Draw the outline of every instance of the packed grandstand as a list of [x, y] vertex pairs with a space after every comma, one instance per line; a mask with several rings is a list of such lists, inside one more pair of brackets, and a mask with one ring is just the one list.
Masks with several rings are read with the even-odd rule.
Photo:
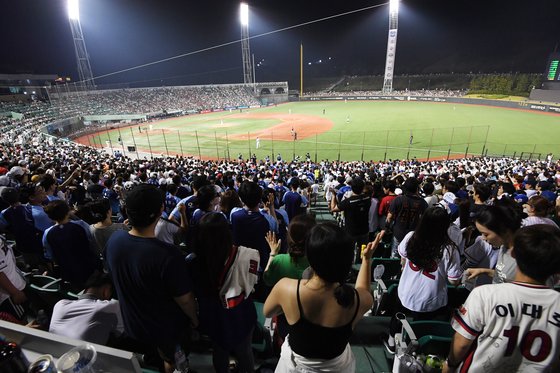
[[[475, 315], [487, 286], [532, 286], [545, 298], [555, 299], [557, 281], [560, 235], [560, 161], [551, 154], [540, 160], [481, 157], [441, 160], [327, 161], [268, 159], [202, 160], [192, 157], [140, 157], [135, 159], [40, 134], [39, 128], [62, 119], [92, 115], [149, 114], [178, 111], [183, 113], [260, 105], [250, 88], [235, 86], [206, 86], [130, 89], [50, 96], [50, 101], [0, 102], [0, 112], [20, 113], [2, 118], [0, 173], [1, 241], [0, 312], [3, 319], [73, 338], [137, 352], [146, 368], [165, 370], [174, 365], [188, 371], [180, 353], [190, 354], [190, 366], [222, 370], [231, 367], [243, 371], [263, 370], [294, 371], [295, 365], [316, 363], [317, 370], [351, 371], [383, 356], [376, 364], [389, 367], [409, 353], [419, 370], [447, 360], [447, 369], [472, 363], [464, 354], [449, 349], [454, 330], [471, 347], [473, 330], [486, 328]], [[406, 351], [400, 325], [410, 322], [419, 335], [436, 336]], [[397, 95], [459, 97], [466, 92], [451, 90], [403, 91]], [[324, 334], [334, 339], [314, 349], [301, 333], [308, 327], [308, 337]], [[526, 353], [542, 368], [557, 364], [553, 357]], [[368, 356], [367, 344], [380, 346], [387, 354]], [[520, 306], [523, 313], [535, 315], [546, 306]], [[515, 290], [507, 289], [503, 303], [516, 303]], [[56, 296], [43, 296], [52, 280], [57, 287]], [[382, 92], [361, 90], [353, 95], [376, 95]], [[479, 352], [474, 364], [479, 364], [488, 352]], [[213, 363], [202, 359], [203, 354], [213, 354]], [[559, 319], [548, 312], [543, 322]], [[326, 91], [312, 95], [334, 95]], [[289, 347], [292, 359], [285, 357]]]

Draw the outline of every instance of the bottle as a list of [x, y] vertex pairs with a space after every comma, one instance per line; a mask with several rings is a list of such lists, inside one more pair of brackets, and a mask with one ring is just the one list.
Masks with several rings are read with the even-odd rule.
[[189, 364], [184, 352], [181, 346], [177, 345], [176, 347], [174, 356], [175, 360], [175, 372], [178, 372], [185, 373], [189, 371]]
[[0, 341], [0, 372], [5, 373], [26, 373], [29, 366], [29, 362], [21, 350], [21, 349], [16, 343], [5, 341]]

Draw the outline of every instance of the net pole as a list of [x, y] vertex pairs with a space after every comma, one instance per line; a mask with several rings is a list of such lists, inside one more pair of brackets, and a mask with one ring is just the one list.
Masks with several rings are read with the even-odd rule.
[[217, 157], [218, 162], [220, 158], [218, 145], [217, 134], [215, 130], [214, 135], [215, 133], [215, 141], [217, 156]]
[[361, 158], [362, 163], [364, 160], [365, 141], [366, 136], [366, 132], [364, 130], [363, 137], [362, 145]]
[[153, 155], [150, 139], [149, 134], [149, 130], [147, 129], [145, 130], [146, 134], [149, 147], [150, 155], [153, 160]]
[[108, 138], [109, 145], [111, 150], [111, 155], [113, 155], [113, 148], [112, 143], [108, 129], [108, 127], [107, 123], [105, 123], [105, 127]]
[[465, 158], [469, 157], [468, 156], [468, 151], [470, 146], [472, 131], [473, 127], [470, 127], [469, 135], [468, 138], [467, 147], [465, 153]]
[[123, 153], [123, 155], [127, 154], [125, 152], [124, 142], [121, 134], [120, 127], [118, 127], [118, 131], [121, 144]]
[[486, 134], [483, 146], [482, 154], [483, 156], [487, 145], [487, 141], [488, 139], [490, 126], [488, 124]]
[[[409, 141], [407, 152], [407, 156], [406, 159], [409, 160], [410, 158], [410, 153], [412, 142], [413, 141]], [[411, 140], [412, 138], [412, 130], [411, 132]]]
[[276, 159], [274, 157], [274, 140], [273, 131], [271, 131], [271, 150], [272, 154], [271, 159], [272, 160]]
[[537, 145], [535, 144], [533, 148], [533, 150], [530, 155], [529, 160], [531, 160], [533, 156], [534, 152], [535, 154], [536, 148]]
[[251, 157], [251, 143], [250, 134], [251, 133], [247, 132], [248, 148], [249, 151], [248, 156], [249, 160]]
[[229, 146], [228, 133], [226, 129], [226, 144], [227, 156], [227, 160], [229, 161], [231, 160], [230, 155], [230, 150]]
[[165, 133], [164, 129], [161, 129], [162, 135], [163, 135], [164, 143], [166, 150], [167, 156], [170, 157], [166, 139]]
[[453, 146], [453, 142], [454, 134], [455, 127], [452, 127], [452, 130], [450, 142], [448, 148], [447, 160], [449, 160], [451, 148]]
[[195, 133], [196, 139], [198, 152], [199, 156], [200, 161], [202, 157], [201, 156], [201, 151], [199, 141], [198, 133], [196, 130]]
[[135, 149], [137, 157], [138, 160], [139, 158], [138, 147], [137, 147], [134, 135], [132, 128], [133, 127], [130, 127], [130, 131], [132, 136], [133, 142]]
[[389, 134], [390, 130], [387, 130], [386, 133], [386, 140], [385, 147], [384, 162], [386, 162], [387, 158], [388, 146]]
[[342, 133], [340, 131], [339, 133], [339, 141], [338, 152], [338, 156], [337, 161], [340, 162], [341, 152], [341, 137]]
[[316, 132], [315, 137], [315, 163], [317, 163], [318, 153], [318, 135]]
[[293, 153], [292, 160], [295, 160], [295, 136], [292, 137]]
[[180, 132], [181, 131], [177, 130], [177, 134], [180, 147], [181, 152], [181, 156], [184, 157], [183, 149], [182, 147], [182, 143], [181, 139]]
[[432, 128], [431, 139], [430, 138], [430, 143], [428, 151], [427, 161], [429, 161], [431, 152], [431, 148], [433, 144], [433, 140], [435, 129], [436, 128]]

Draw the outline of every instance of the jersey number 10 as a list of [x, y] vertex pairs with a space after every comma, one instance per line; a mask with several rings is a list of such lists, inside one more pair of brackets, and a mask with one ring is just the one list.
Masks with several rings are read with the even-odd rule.
[[[522, 356], [528, 360], [534, 362], [541, 362], [547, 358], [551, 351], [552, 347], [552, 339], [547, 333], [541, 330], [531, 330], [523, 336], [519, 345]], [[506, 357], [511, 356], [514, 350], [517, 345], [519, 332], [519, 326], [514, 326], [510, 329], [504, 330], [503, 335], [508, 338], [508, 342], [505, 354]], [[533, 354], [532, 347], [537, 339], [540, 339], [540, 346], [536, 354]]]

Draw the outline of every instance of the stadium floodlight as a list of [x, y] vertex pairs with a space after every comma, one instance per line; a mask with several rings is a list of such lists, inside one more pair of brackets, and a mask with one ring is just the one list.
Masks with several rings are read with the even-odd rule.
[[79, 22], [79, 0], [68, 0], [67, 2], [68, 16], [70, 20], [78, 20]]
[[390, 13], [398, 13], [399, 7], [399, 0], [390, 0]]
[[247, 3], [241, 3], [240, 6], [240, 21], [242, 26], [248, 26], [249, 22], [249, 8]]
[[79, 82], [82, 86], [84, 90], [90, 90], [95, 89], [94, 81], [92, 72], [82, 30], [81, 27], [79, 13], [79, 0], [67, 0], [67, 6], [68, 14], [76, 56], [78, 72], [80, 81]]
[[389, 94], [392, 90], [392, 86], [394, 73], [394, 67], [395, 61], [397, 40], [398, 26], [398, 16], [399, 0], [390, 0], [389, 7], [389, 29], [388, 38], [386, 59], [384, 79], [383, 88], [383, 93]]
[[241, 1], [240, 6], [240, 13], [241, 35], [242, 62], [243, 66], [243, 80], [245, 84], [255, 84], [252, 64], [251, 57], [249, 38], [249, 7], [247, 3]]

